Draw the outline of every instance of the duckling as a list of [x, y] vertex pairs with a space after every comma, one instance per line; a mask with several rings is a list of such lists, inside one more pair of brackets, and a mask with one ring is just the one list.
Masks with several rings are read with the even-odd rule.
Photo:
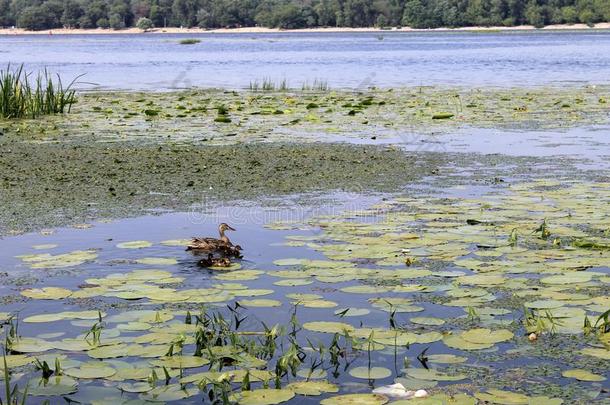
[[225, 234], [226, 230], [235, 231], [235, 229], [225, 223], [221, 223], [218, 228], [220, 238], [193, 238], [190, 244], [188, 245], [186, 250], [191, 250], [207, 252], [216, 252], [224, 254], [228, 256], [237, 257], [241, 257], [240, 251], [243, 249], [238, 245], [233, 245], [229, 239]]
[[230, 267], [232, 263], [230, 259], [226, 257], [217, 258], [216, 259], [212, 253], [209, 253], [207, 258], [199, 260], [197, 263], [198, 266], [203, 267]]

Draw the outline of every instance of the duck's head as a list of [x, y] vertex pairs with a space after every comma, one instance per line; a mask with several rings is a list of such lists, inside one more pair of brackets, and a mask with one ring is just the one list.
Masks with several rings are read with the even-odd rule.
[[221, 223], [219, 226], [219, 231], [222, 232], [229, 230], [231, 231], [235, 231], [237, 229], [232, 228], [232, 227], [225, 223]]

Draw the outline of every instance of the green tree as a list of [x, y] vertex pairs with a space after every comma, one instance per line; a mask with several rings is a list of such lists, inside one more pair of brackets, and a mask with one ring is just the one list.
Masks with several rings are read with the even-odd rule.
[[[93, 1], [86, 3], [84, 16], [87, 18], [86, 20], [81, 18], [81, 22], [87, 23], [90, 22], [92, 26], [107, 28], [108, 26], [107, 13], [108, 15], [108, 6], [106, 2], [102, 0], [93, 0]], [[103, 27], [97, 22], [101, 22], [106, 27]]]
[[541, 8], [535, 0], [530, 0], [527, 5], [525, 10], [525, 14], [526, 22], [531, 25], [538, 28], [544, 26], [544, 19], [541, 12]]
[[153, 0], [153, 3], [151, 5], [149, 17], [153, 22], [156, 27], [164, 27], [172, 23], [172, 0]]
[[29, 30], [43, 30], [57, 27], [53, 20], [53, 16], [49, 14], [49, 10], [42, 6], [31, 6], [25, 8], [20, 14], [17, 20], [17, 26]]
[[109, 15], [108, 21], [109, 27], [115, 30], [117, 30], [124, 29], [126, 25], [125, 24], [123, 18], [120, 14], [114, 13], [113, 13]]
[[0, 26], [6, 27], [16, 25], [15, 17], [11, 11], [10, 3], [11, 5], [11, 0], [0, 0]]
[[144, 17], [140, 17], [142, 18], [139, 18], [136, 24], [136, 27], [146, 32], [147, 31], [153, 28], [154, 26], [153, 21], [148, 18]]
[[110, 27], [108, 19], [104, 17], [102, 17], [96, 21], [96, 25], [99, 29], [100, 28], [106, 29]]
[[428, 28], [428, 24], [426, 10], [422, 1], [423, 0], [408, 0], [405, 4], [402, 21], [402, 25], [407, 26], [413, 28]]
[[341, 6], [337, 0], [321, 0], [314, 6], [314, 10], [317, 15], [318, 25], [323, 26], [337, 26], [337, 13], [341, 13]]
[[172, 5], [172, 9], [173, 17], [174, 21], [177, 25], [190, 28], [197, 25], [197, 13], [199, 9], [198, 0], [174, 0]]
[[576, 23], [580, 20], [579, 19], [578, 13], [575, 7], [571, 6], [561, 7], [562, 18], [565, 23], [572, 24]]
[[66, 0], [64, 4], [64, 9], [61, 18], [61, 24], [64, 26], [69, 28], [79, 26], [79, 21], [84, 13], [83, 9], [79, 3], [74, 0]]
[[[110, 6], [108, 12], [109, 18], [109, 22], [112, 28], [114, 28], [112, 23], [114, 22], [114, 25], [121, 25], [123, 26], [118, 28], [118, 29], [133, 25], [134, 21], [131, 4], [130, 4], [129, 0], [114, 0]], [[112, 15], [117, 15], [112, 22]], [[117, 21], [120, 19], [121, 22]]]
[[594, 0], [593, 8], [597, 11], [599, 21], [610, 22], [610, 1], [606, 0]]

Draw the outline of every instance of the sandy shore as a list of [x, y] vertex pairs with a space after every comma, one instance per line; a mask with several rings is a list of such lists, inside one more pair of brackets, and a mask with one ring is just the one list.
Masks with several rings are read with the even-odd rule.
[[[408, 27], [387, 29], [372, 28], [354, 28], [340, 27], [316, 28], [289, 30], [283, 30], [271, 28], [255, 27], [232, 28], [207, 30], [198, 28], [181, 28], [177, 27], [157, 28], [145, 32], [137, 28], [130, 28], [121, 30], [103, 29], [56, 29], [40, 31], [30, 31], [18, 28], [8, 28], [0, 29], [0, 35], [35, 35], [94, 34], [212, 34], [219, 33], [223, 34], [230, 33], [284, 33], [289, 32], [308, 33], [381, 32], [431, 32], [438, 31], [442, 32], [461, 31], [506, 31], [537, 30], [531, 24], [511, 27], [482, 27], [476, 26], [472, 27], [450, 28], [422, 29], [413, 29]], [[590, 27], [584, 24], [578, 24], [566, 25], [568, 24], [546, 26], [539, 30], [577, 30], [610, 29], [610, 22], [598, 23], [594, 27]]]

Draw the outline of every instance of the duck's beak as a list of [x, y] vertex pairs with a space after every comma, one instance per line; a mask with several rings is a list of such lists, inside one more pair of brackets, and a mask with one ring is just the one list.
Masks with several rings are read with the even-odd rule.
[[228, 225], [227, 226], [228, 230], [235, 231], [237, 230], [232, 227]]

